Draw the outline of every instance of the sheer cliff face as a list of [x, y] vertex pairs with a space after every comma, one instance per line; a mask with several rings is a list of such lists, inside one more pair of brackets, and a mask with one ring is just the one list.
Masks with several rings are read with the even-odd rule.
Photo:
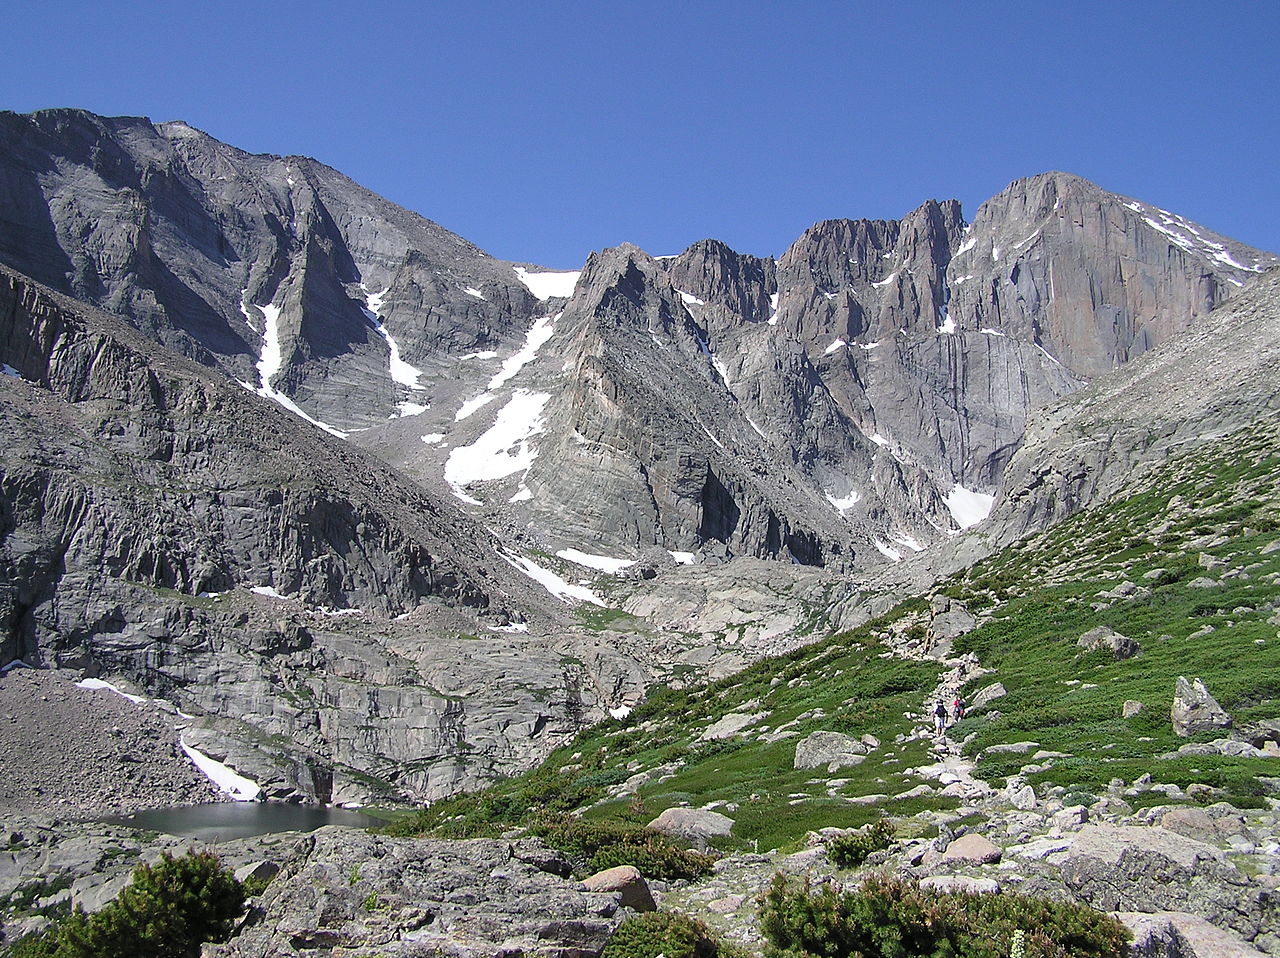
[[103, 118], [71, 109], [26, 115], [0, 114], [0, 260], [59, 291], [124, 316], [165, 344], [256, 388], [270, 387], [295, 399], [315, 418], [340, 429], [366, 427], [395, 415], [400, 402], [425, 400], [392, 361], [391, 342], [406, 364], [431, 365], [470, 350], [492, 349], [520, 336], [536, 302], [510, 269], [443, 228], [395, 206], [312, 159], [247, 155], [181, 123], [152, 124], [141, 118]]
[[449, 492], [492, 527], [527, 530], [546, 545], [633, 558], [647, 549], [757, 556], [854, 567], [888, 561], [940, 540], [983, 515], [1032, 412], [1168, 339], [1275, 260], [1175, 216], [1057, 172], [1019, 181], [981, 207], [968, 226], [956, 201], [929, 201], [899, 221], [829, 220], [812, 226], [777, 260], [739, 254], [714, 239], [659, 261], [627, 246], [592, 256], [579, 281], [545, 289], [435, 224], [394, 206], [312, 159], [248, 155], [181, 124], [63, 111], [0, 116], [0, 257], [16, 269], [117, 314], [159, 341], [390, 461], [428, 488]]

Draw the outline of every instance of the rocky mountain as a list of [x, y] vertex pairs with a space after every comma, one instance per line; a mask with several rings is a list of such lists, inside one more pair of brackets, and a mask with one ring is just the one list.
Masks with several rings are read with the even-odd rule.
[[57, 110], [0, 117], [0, 261], [43, 283], [117, 314], [169, 346], [391, 461], [431, 488], [451, 490], [490, 526], [532, 529], [547, 546], [635, 560], [648, 550], [767, 557], [853, 569], [897, 560], [981, 518], [1032, 411], [1167, 339], [1275, 260], [1176, 216], [1057, 172], [1018, 182], [982, 206], [968, 226], [957, 203], [929, 201], [900, 221], [834, 220], [814, 225], [777, 261], [739, 254], [711, 239], [659, 261], [626, 246], [593, 256], [580, 277], [496, 260], [440, 227], [378, 197], [313, 159], [245, 154], [186, 125]]
[[[958, 203], [929, 201], [899, 221], [833, 220], [814, 225], [777, 260], [740, 254], [712, 239], [665, 258], [625, 245], [593, 254], [581, 271], [557, 272], [499, 260], [309, 158], [248, 155], [186, 125], [57, 110], [0, 117], [0, 410], [5, 452], [0, 473], [0, 659], [58, 664], [121, 679], [200, 716], [184, 735], [281, 796], [431, 798], [528, 765], [584, 723], [635, 705], [649, 685], [723, 674], [887, 607], [886, 567], [908, 558], [913, 583], [960, 554], [944, 545], [986, 517], [1001, 486], [1010, 492], [990, 525], [1000, 542], [1058, 518], [1106, 486], [1098, 469], [1079, 487], [1080, 448], [1051, 453], [1081, 387], [1192, 329], [1232, 329], [1230, 306], [1275, 260], [1178, 217], [1058, 172], [1016, 182], [965, 221]], [[1073, 477], [1052, 501], [1041, 493], [1061, 476]]]

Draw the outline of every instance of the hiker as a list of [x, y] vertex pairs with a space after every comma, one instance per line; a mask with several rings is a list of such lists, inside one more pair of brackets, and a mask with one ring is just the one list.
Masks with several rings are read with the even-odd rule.
[[965, 703], [962, 697], [958, 696], [954, 700], [952, 710], [953, 717], [952, 724], [954, 724], [964, 717]]
[[940, 699], [937, 703], [933, 713], [935, 726], [935, 735], [939, 737], [943, 735], [946, 724], [947, 714], [946, 707]]

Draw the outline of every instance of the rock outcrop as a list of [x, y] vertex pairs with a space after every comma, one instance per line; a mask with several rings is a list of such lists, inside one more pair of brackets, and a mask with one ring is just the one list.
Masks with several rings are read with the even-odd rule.
[[1231, 718], [1208, 691], [1201, 679], [1197, 678], [1190, 682], [1180, 675], [1176, 683], [1171, 715], [1173, 730], [1179, 737], [1187, 737], [1203, 732], [1227, 728], [1233, 724]]

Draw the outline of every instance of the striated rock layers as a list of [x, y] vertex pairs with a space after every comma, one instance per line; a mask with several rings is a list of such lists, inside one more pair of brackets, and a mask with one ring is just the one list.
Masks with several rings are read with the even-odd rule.
[[[371, 456], [313, 429], [282, 410], [161, 348], [110, 316], [88, 310], [7, 271], [0, 273], [0, 344], [17, 375], [0, 375], [0, 423], [7, 450], [0, 468], [0, 640], [5, 663], [16, 658], [120, 676], [191, 711], [224, 718], [249, 750], [259, 752], [268, 795], [361, 801], [370, 794], [422, 798], [442, 794], [532, 762], [599, 709], [597, 675], [546, 642], [489, 631], [543, 609], [547, 598], [499, 557], [496, 541], [450, 504], [437, 500]], [[596, 649], [591, 660], [610, 683], [638, 669], [615, 651]]]

